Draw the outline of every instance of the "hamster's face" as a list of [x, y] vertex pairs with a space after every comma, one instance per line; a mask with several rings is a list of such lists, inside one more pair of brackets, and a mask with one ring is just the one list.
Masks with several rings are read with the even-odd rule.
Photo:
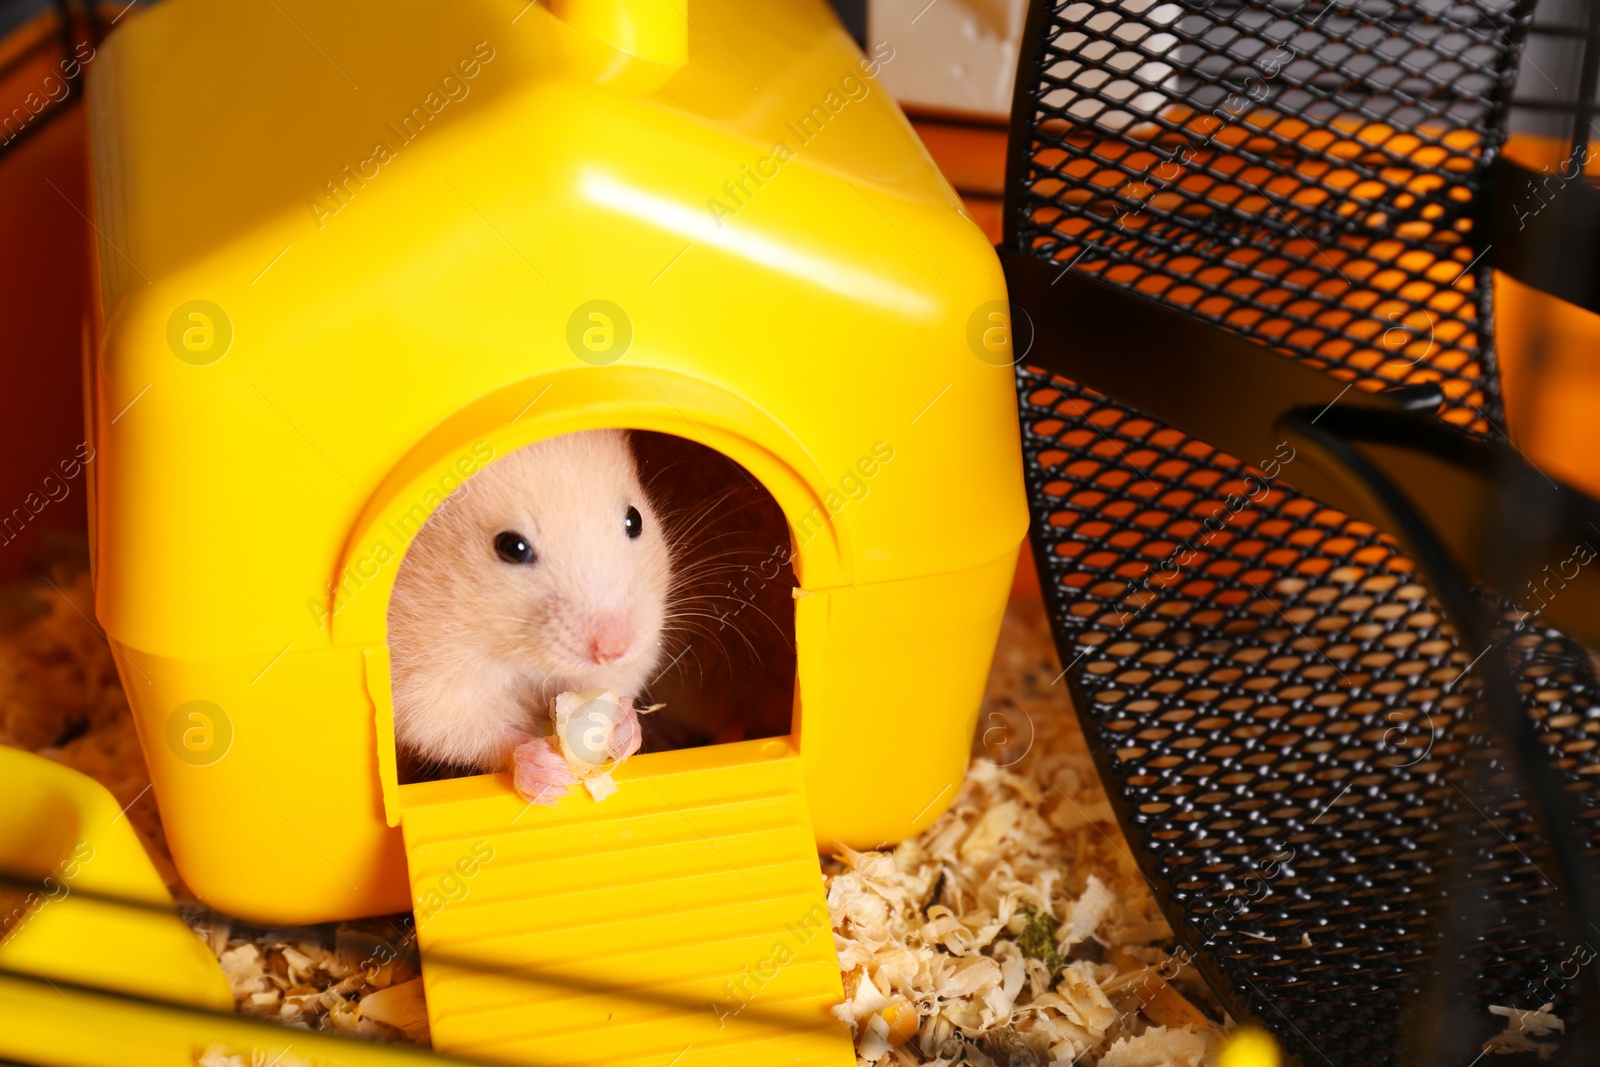
[[659, 517], [641, 486], [624, 431], [588, 431], [540, 441], [492, 463], [459, 488], [419, 532], [402, 567], [401, 583], [412, 600], [426, 601], [450, 623], [440, 630], [471, 642], [479, 652], [511, 669], [532, 668], [537, 682], [568, 688], [621, 686], [632, 695], [659, 666], [667, 598], [672, 579], [670, 552]]

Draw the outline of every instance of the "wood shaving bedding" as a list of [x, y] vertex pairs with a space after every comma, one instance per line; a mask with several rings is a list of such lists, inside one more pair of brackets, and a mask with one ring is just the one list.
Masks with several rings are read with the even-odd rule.
[[1490, 1006], [1489, 1013], [1506, 1018], [1506, 1029], [1489, 1040], [1484, 1047], [1486, 1051], [1502, 1054], [1536, 1052], [1541, 1060], [1549, 1059], [1559, 1048], [1553, 1041], [1539, 1041], [1535, 1039], [1565, 1032], [1565, 1022], [1553, 1013], [1553, 1004], [1546, 1003], [1535, 1011], [1502, 1006]]
[[[1194, 973], [1167, 953], [1172, 936], [1126, 850], [1066, 700], [1042, 608], [1037, 598], [1020, 597], [1008, 608], [982, 711], [973, 767], [948, 811], [923, 833], [891, 850], [860, 852], [841, 847], [825, 865], [827, 894], [848, 998], [838, 1012], [853, 1027], [861, 1065], [970, 1064], [1010, 1067], [1076, 1063], [1098, 1067], [1201, 1067], [1214, 1061], [1222, 1014]], [[28, 749], [92, 776], [115, 795], [197, 935], [219, 956], [240, 1012], [297, 1027], [426, 1046], [428, 1035], [410, 916], [279, 930], [244, 927], [208, 910], [185, 889], [172, 863], [112, 653], [90, 618], [92, 599], [87, 573], [59, 570], [32, 589], [20, 617], [12, 596], [0, 644], [0, 743]], [[1563, 1023], [1549, 1013], [1495, 1007], [1507, 1029], [1488, 1045], [1493, 1052], [1550, 1051]], [[251, 1067], [251, 1056], [217, 1046], [200, 1054], [201, 1067]]]
[[1122, 840], [1058, 678], [1060, 671], [1040, 600], [1023, 596], [1009, 606], [980, 718], [975, 761], [948, 811], [918, 836], [891, 850], [859, 852], [840, 846], [827, 869], [827, 891], [848, 999], [837, 1011], [853, 1028], [862, 1065], [991, 1063], [1006, 1067], [1077, 1063], [1105, 1067], [1198, 1067], [1212, 1062], [1219, 1040], [1221, 1014], [1193, 971], [1167, 953], [1173, 938]]

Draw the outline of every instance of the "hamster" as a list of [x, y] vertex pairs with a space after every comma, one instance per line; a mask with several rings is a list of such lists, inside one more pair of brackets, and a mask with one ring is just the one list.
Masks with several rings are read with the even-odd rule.
[[641, 483], [626, 431], [576, 432], [534, 443], [488, 465], [457, 489], [420, 529], [402, 561], [391, 598], [388, 618], [397, 747], [404, 759], [428, 768], [458, 767], [493, 773], [512, 767], [512, 752], [548, 714], [551, 699], [560, 692], [602, 688], [640, 695], [663, 663], [663, 637], [674, 580], [671, 546], [660, 516]]

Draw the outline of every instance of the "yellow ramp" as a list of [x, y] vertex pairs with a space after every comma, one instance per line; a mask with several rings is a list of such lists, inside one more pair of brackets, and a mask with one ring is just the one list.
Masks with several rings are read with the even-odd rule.
[[805, 1065], [848, 1067], [856, 1062], [848, 1030], [830, 1012], [844, 998], [797, 753], [786, 740], [766, 740], [634, 757], [617, 772], [618, 793], [597, 804], [579, 789], [552, 808], [523, 803], [503, 775], [402, 786], [402, 818], [433, 1041], [437, 1051], [508, 1063], [659, 1067]]

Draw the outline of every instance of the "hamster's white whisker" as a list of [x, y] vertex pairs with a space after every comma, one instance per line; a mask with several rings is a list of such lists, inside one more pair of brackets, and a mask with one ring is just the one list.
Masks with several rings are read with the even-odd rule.
[[[732, 540], [736, 541], [749, 535], [745, 530], [731, 530], [719, 534], [691, 535], [687, 533], [669, 536], [672, 551], [680, 563], [692, 563], [708, 550], [718, 546], [720, 542]], [[736, 549], [754, 557], [762, 557], [771, 554], [767, 551], [750, 548]], [[727, 515], [714, 516], [718, 522], [729, 522]]]
[[748, 564], [716, 562], [698, 566], [676, 577], [671, 588], [676, 591], [695, 588], [721, 575], [741, 573], [758, 579], [762, 586], [786, 586], [793, 587], [796, 583], [781, 571], [771, 575], [764, 575], [759, 568]]
[[680, 545], [688, 541], [690, 535], [708, 520], [714, 517], [725, 520], [751, 508], [758, 507], [761, 503], [760, 499], [747, 498], [731, 509], [723, 509], [722, 505], [737, 494], [742, 487], [735, 486], [695, 506], [667, 513], [662, 516], [663, 523], [674, 543]]
[[712, 612], [713, 616], [723, 621], [723, 627], [737, 631], [747, 644], [753, 644], [748, 636], [727, 620], [738, 614], [744, 607], [748, 607], [760, 615], [770, 624], [775, 634], [782, 638], [789, 637], [788, 632], [766, 612], [748, 600], [732, 597], [703, 597], [695, 600], [727, 600], [740, 604], [741, 608], [733, 612]]
[[[677, 547], [689, 544], [691, 535], [710, 519], [714, 517], [726, 518], [726, 515], [717, 516], [717, 507], [733, 494], [733, 490], [728, 490], [718, 497], [692, 511], [679, 515], [662, 517], [664, 528], [672, 544]], [[686, 527], [679, 524], [688, 521], [688, 516], [694, 516]]]
[[[670, 524], [684, 522], [688, 516], [696, 516], [695, 526], [711, 517], [726, 519], [758, 506], [762, 503], [760, 500], [747, 498], [731, 509], [719, 510], [722, 504], [735, 495], [735, 490], [731, 489], [692, 509], [685, 509], [663, 517], [664, 522]], [[676, 531], [683, 535], [691, 531], [686, 531]]]
[[717, 632], [699, 623], [685, 623], [679, 622], [673, 629], [684, 630], [699, 634], [707, 641], [715, 644], [722, 653], [724, 658], [731, 662], [729, 651]]
[[[699, 655], [699, 648], [693, 645], [689, 646], [689, 658], [693, 659], [695, 669], [703, 678], [706, 672], [704, 664]], [[680, 657], [676, 662], [681, 664], [685, 661]]]
[[705, 565], [725, 559], [743, 557], [761, 561], [771, 558], [771, 554], [747, 549], [730, 549], [706, 556], [697, 556], [692, 565], [694, 569], [691, 573], [703, 569]]
[[686, 565], [681, 569], [680, 576], [675, 576], [675, 580], [685, 579], [708, 572], [713, 567], [726, 567], [731, 568], [750, 567], [751, 564], [725, 562], [742, 556], [754, 560], [757, 564], [768, 557], [764, 554], [742, 552], [738, 550], [729, 550], [723, 553], [717, 553], [710, 557], [700, 558]]
[[744, 557], [757, 562], [774, 557], [774, 553], [745, 548], [724, 549], [714, 553], [707, 552], [719, 538], [709, 538], [695, 544], [682, 565], [687, 568], [694, 569], [708, 559], [721, 559], [735, 557]]
[[692, 516], [698, 521], [713, 513], [717, 507], [733, 495], [735, 489], [729, 488], [718, 495], [689, 506], [675, 509], [662, 515], [663, 522], [669, 526], [683, 521]]
[[760, 615], [770, 624], [779, 636], [787, 636], [785, 630], [775, 619], [752, 600], [740, 597], [735, 597], [723, 595], [710, 595], [703, 599], [724, 600], [731, 600], [750, 608]]
[[645, 491], [650, 492], [654, 489], [656, 481], [669, 472], [689, 464], [689, 459], [680, 459], [666, 463], [655, 470], [644, 484]]
[[738, 599], [749, 600], [759, 596], [762, 591], [769, 589], [781, 592], [784, 599], [788, 599], [788, 590], [794, 588], [792, 584], [763, 581], [757, 576], [746, 573], [742, 582], [739, 577], [740, 572], [734, 571], [731, 576], [718, 581], [704, 580], [672, 590], [671, 600], [687, 600], [695, 597], [710, 596], [733, 596]]
[[707, 613], [679, 612], [673, 617], [691, 617], [698, 616], [708, 619], [713, 619], [721, 623], [721, 629], [730, 630], [746, 643], [752, 654], [759, 663], [760, 658], [759, 654], [750, 638], [737, 627], [726, 624], [726, 617]]
[[[694, 642], [685, 639], [682, 647], [661, 672], [664, 674], [683, 660], [686, 655], [694, 659], [696, 668], [703, 676], [704, 668], [699, 658]], [[670, 636], [677, 636], [676, 632], [668, 634]]]

